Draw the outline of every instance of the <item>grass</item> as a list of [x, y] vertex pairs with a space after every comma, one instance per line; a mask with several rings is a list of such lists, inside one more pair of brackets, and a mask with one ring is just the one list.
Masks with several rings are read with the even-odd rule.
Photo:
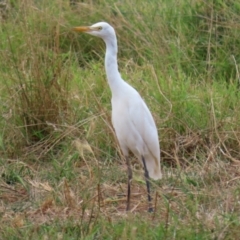
[[[0, 239], [194, 239], [237, 239], [240, 233], [239, 218], [239, 175], [240, 171], [239, 138], [239, 105], [239, 17], [240, 5], [235, 1], [160, 1], [115, 1], [107, 0], [99, 2], [85, 1], [70, 5], [68, 1], [22, 1], [12, 0], [0, 26], [0, 79], [1, 83], [0, 94], [0, 153]], [[77, 35], [70, 30], [73, 26], [91, 24], [103, 20], [109, 22], [115, 27], [118, 36], [119, 50], [119, 66], [122, 76], [139, 91], [151, 109], [159, 131], [160, 137], [163, 180], [152, 183], [153, 204], [156, 210], [153, 214], [147, 213], [146, 188], [140, 164], [132, 157], [134, 173], [131, 212], [125, 213], [127, 184], [126, 168], [111, 125], [110, 89], [107, 84], [103, 63], [105, 47], [101, 40], [87, 35]]]

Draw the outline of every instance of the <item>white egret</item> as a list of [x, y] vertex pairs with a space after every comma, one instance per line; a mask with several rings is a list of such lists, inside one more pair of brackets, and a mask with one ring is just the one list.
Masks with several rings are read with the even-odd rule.
[[117, 44], [117, 40], [114, 28], [106, 22], [100, 22], [90, 26], [75, 27], [73, 30], [77, 32], [84, 32], [102, 38], [106, 44], [105, 67], [108, 83], [110, 87], [112, 95], [111, 103], [112, 105], [112, 122], [119, 144], [127, 163], [128, 171], [128, 182], [127, 205], [127, 212], [130, 207], [130, 188], [132, 177], [132, 172], [129, 160], [129, 150], [139, 159], [139, 161], [143, 164], [147, 188], [149, 207], [148, 211], [153, 211], [151, 204], [149, 177], [156, 180], [162, 178], [160, 163], [160, 151], [157, 128], [150, 112], [144, 101], [136, 90], [122, 79], [118, 70], [117, 55], [118, 49]]

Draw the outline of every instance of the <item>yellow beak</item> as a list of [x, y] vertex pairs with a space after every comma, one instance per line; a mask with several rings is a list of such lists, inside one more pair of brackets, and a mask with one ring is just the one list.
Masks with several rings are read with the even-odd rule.
[[80, 27], [75, 27], [72, 29], [76, 32], [90, 32], [91, 30], [92, 29], [88, 26], [78, 26]]

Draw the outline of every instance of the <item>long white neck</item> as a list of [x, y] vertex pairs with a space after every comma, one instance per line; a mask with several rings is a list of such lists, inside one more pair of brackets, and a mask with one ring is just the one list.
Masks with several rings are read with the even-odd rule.
[[123, 81], [120, 74], [118, 70], [117, 55], [118, 48], [117, 45], [117, 41], [116, 34], [115, 36], [110, 38], [104, 39], [104, 40], [106, 44], [105, 66], [106, 73], [107, 75], [107, 79], [112, 92], [114, 92], [114, 88], [115, 90], [122, 81]]

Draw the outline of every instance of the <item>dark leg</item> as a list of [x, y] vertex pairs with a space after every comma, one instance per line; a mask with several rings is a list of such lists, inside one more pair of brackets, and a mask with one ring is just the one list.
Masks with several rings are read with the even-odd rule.
[[129, 159], [127, 156], [126, 159], [128, 170], [128, 186], [127, 201], [127, 206], [126, 211], [129, 211], [130, 207], [130, 202], [131, 188], [130, 190], [131, 186], [132, 176], [132, 172]]
[[153, 212], [153, 209], [151, 205], [151, 200], [150, 189], [149, 174], [147, 169], [145, 160], [143, 156], [142, 155], [142, 160], [144, 168], [145, 174], [144, 174], [146, 181], [147, 190], [148, 198], [149, 207], [148, 212]]

